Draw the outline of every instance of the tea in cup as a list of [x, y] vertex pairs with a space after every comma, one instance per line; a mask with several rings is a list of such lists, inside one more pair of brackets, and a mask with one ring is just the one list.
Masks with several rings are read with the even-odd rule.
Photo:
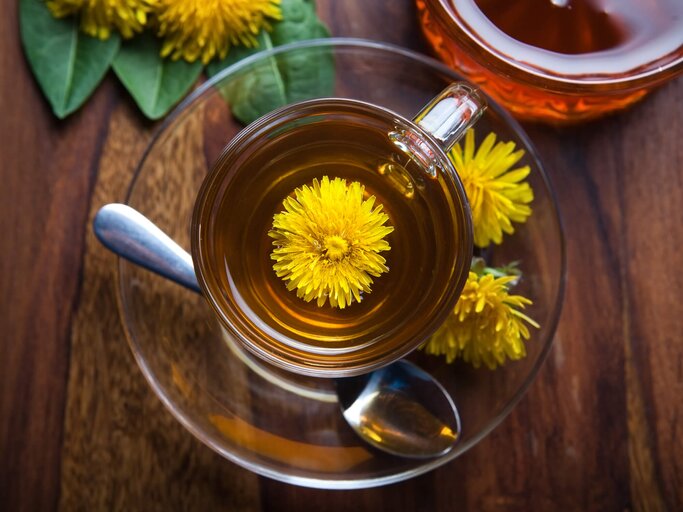
[[430, 102], [412, 121], [375, 105], [347, 99], [316, 99], [288, 106], [260, 118], [239, 133], [213, 165], [198, 194], [192, 222], [192, 254], [199, 284], [222, 325], [245, 349], [273, 365], [297, 373], [319, 377], [341, 377], [365, 373], [399, 359], [423, 343], [445, 319], [454, 306], [466, 280], [472, 256], [471, 215], [462, 184], [446, 153], [483, 112], [484, 104], [475, 90], [464, 84], [453, 84]]

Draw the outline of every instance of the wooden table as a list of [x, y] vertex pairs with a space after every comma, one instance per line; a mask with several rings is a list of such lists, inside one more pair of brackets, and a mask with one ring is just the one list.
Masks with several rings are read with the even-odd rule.
[[[568, 236], [569, 279], [564, 310], [552, 353], [528, 394], [500, 427], [462, 458], [425, 476], [389, 487], [361, 491], [329, 492], [293, 487], [256, 476], [220, 458], [177, 424], [145, 383], [127, 347], [114, 306], [113, 259], [95, 241], [89, 226], [94, 210], [104, 202], [120, 199], [154, 126], [144, 121], [114, 79], [109, 76], [86, 107], [63, 123], [53, 118], [28, 69], [20, 49], [15, 2], [8, 2], [0, 22], [0, 234], [3, 255], [0, 264], [0, 510], [369, 510], [683, 510], [683, 178], [683, 81], [674, 81], [626, 113], [573, 129], [528, 126], [556, 186]], [[411, 0], [384, 2], [319, 0], [319, 11], [336, 35], [369, 37], [424, 51]]]

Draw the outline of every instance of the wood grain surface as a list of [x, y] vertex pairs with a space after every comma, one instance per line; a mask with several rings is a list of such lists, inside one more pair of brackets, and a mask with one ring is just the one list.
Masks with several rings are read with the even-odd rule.
[[[0, 365], [0, 511], [87, 510], [396, 510], [538, 511], [543, 510], [670, 511], [683, 510], [683, 262], [683, 81], [671, 82], [630, 111], [583, 126], [566, 129], [527, 126], [555, 185], [567, 229], [569, 278], [563, 313], [551, 355], [524, 399], [496, 430], [461, 458], [427, 475], [388, 487], [357, 491], [320, 491], [291, 486], [254, 475], [225, 460], [196, 440], [170, 416], [145, 382], [127, 346], [116, 309], [113, 257], [98, 245], [89, 227], [94, 211], [105, 202], [121, 199], [154, 126], [144, 121], [114, 79], [108, 77], [85, 108], [62, 123], [53, 118], [26, 65], [20, 48], [15, 2], [7, 2], [0, 23]], [[341, 2], [318, 0], [319, 10], [334, 34], [374, 38], [425, 52], [411, 0]]]

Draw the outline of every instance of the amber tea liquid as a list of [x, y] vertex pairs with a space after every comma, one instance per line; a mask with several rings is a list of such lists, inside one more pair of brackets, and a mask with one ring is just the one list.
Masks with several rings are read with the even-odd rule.
[[[453, 282], [462, 279], [463, 268], [456, 269], [453, 261], [468, 258], [463, 247], [467, 227], [459, 219], [465, 211], [454, 196], [453, 184], [438, 169], [434, 176], [415, 163], [397, 148], [388, 135], [391, 126], [367, 112], [332, 112], [320, 107], [265, 137], [255, 140], [231, 159], [221, 159], [217, 164], [222, 180], [217, 186], [216, 203], [205, 222], [206, 227], [202, 245], [208, 253], [224, 303], [232, 312], [231, 321], [241, 336], [253, 341], [265, 351], [276, 352], [281, 349], [291, 353], [301, 349], [300, 357], [306, 364], [309, 352], [326, 352], [325, 364], [346, 364], [358, 355], [357, 349], [363, 348], [366, 357], [402, 344], [414, 343], [416, 337], [423, 336], [425, 325], [437, 328], [444, 302], [453, 300]], [[360, 182], [365, 188], [365, 197], [374, 195], [389, 217], [388, 223], [395, 228], [387, 237], [391, 250], [380, 253], [387, 259], [388, 272], [373, 278], [372, 291], [344, 309], [303, 301], [273, 271], [271, 228], [274, 214], [283, 210], [283, 200], [297, 188], [324, 176]]]
[[461, 70], [521, 118], [562, 121], [576, 121], [593, 117], [624, 107], [638, 100], [655, 84], [645, 80], [623, 88], [618, 82], [636, 75], [647, 75], [680, 60], [683, 53], [683, 0], [475, 0], [417, 0], [423, 31], [438, 55], [455, 68]]

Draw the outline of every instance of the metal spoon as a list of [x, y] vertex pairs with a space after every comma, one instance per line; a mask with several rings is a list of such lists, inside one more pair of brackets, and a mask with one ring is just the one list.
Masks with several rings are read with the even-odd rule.
[[[381, 450], [394, 455], [411, 458], [429, 458], [443, 455], [450, 451], [460, 435], [461, 427], [458, 412], [448, 392], [426, 372], [406, 360], [400, 360], [385, 367], [357, 377], [335, 379], [338, 400], [345, 420], [363, 440]], [[127, 205], [114, 203], [103, 206], [97, 213], [93, 223], [94, 231], [100, 241], [111, 251], [124, 258], [196, 292], [201, 293], [196, 277], [191, 256], [147, 218]]]

